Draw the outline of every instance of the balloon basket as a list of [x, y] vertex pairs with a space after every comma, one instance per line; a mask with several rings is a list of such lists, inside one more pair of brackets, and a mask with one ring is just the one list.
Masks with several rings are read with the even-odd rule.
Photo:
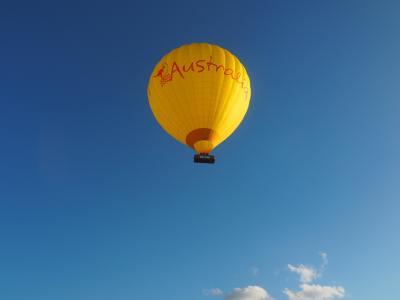
[[215, 157], [213, 155], [205, 154], [197, 154], [195, 155], [194, 156], [194, 163], [203, 163], [214, 164], [215, 162]]

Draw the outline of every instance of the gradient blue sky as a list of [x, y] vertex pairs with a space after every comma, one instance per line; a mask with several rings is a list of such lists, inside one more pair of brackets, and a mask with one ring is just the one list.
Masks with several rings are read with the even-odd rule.
[[[135, 300], [205, 300], [203, 289], [218, 288], [228, 293], [234, 288], [255, 285], [265, 288], [276, 299], [286, 299], [283, 288], [298, 289], [298, 277], [288, 271], [288, 263], [321, 266], [320, 250], [328, 253], [329, 263], [317, 284], [344, 286], [347, 299], [378, 300], [398, 300], [400, 277], [400, 187], [399, 183], [400, 169], [400, 1], [251, 0], [239, 1], [3, 1], [0, 7], [0, 300]], [[211, 42], [231, 50], [246, 66], [252, 81], [252, 103], [245, 120], [235, 134], [216, 150], [217, 165], [192, 164], [192, 152], [169, 137], [156, 123], [148, 106], [146, 91], [148, 78], [156, 62], [171, 49], [190, 42]], [[251, 267], [259, 268], [258, 274], [253, 274]]]

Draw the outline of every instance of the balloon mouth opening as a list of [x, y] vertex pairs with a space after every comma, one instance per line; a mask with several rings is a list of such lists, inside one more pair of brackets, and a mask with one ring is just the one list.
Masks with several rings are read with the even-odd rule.
[[208, 154], [212, 151], [213, 147], [213, 143], [207, 140], [199, 140], [201, 141], [197, 141], [193, 146], [193, 147], [197, 153], [202, 154]]
[[199, 128], [189, 132], [189, 133], [186, 137], [186, 144], [195, 150], [197, 153], [202, 154], [208, 154], [213, 150], [217, 136], [216, 132], [211, 129], [207, 128]]

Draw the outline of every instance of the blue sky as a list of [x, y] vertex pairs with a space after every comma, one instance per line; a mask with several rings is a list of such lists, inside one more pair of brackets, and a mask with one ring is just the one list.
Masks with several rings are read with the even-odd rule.
[[[343, 287], [345, 299], [396, 300], [400, 274], [399, 202], [400, 130], [400, 1], [251, 1], [244, 2], [224, 1], [14, 1], [0, 4], [0, 299], [79, 300], [130, 300], [134, 299], [193, 300], [217, 299], [246, 300], [288, 299], [285, 289], [294, 293], [291, 300], [320, 300], [323, 294], [303, 295], [300, 284], [325, 288]], [[215, 151], [217, 165], [193, 165], [191, 150], [176, 142], [161, 130], [149, 109], [146, 92], [149, 75], [161, 57], [175, 47], [192, 42], [215, 43], [232, 51], [245, 65], [252, 81], [252, 97], [249, 112], [239, 129]], [[332, 292], [325, 299], [336, 299]]]

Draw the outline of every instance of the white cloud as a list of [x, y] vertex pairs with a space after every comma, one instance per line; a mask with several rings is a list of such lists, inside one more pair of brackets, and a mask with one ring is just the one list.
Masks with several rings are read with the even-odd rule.
[[[328, 255], [324, 252], [320, 252], [319, 255], [321, 256], [322, 262], [319, 268], [317, 269], [311, 266], [307, 266], [302, 264], [296, 265], [288, 264], [288, 270], [299, 275], [299, 279], [300, 283], [298, 291], [285, 288], [283, 291], [288, 300], [332, 300], [345, 297], [346, 293], [345, 289], [341, 286], [328, 286], [316, 284], [313, 283], [316, 279], [321, 277], [324, 270], [328, 263]], [[267, 290], [259, 286], [254, 285], [241, 288], [236, 288], [229, 294], [224, 294], [224, 300], [274, 300], [272, 296], [267, 291]], [[224, 293], [218, 288], [203, 290], [203, 293], [208, 296], [220, 296]], [[259, 271], [258, 267], [251, 267], [250, 270], [254, 276], [258, 275]]]
[[303, 283], [309, 283], [311, 282], [319, 276], [318, 272], [312, 267], [306, 266], [301, 264], [296, 266], [289, 264], [288, 267], [288, 269], [292, 272], [296, 273], [300, 275], [300, 281]]
[[343, 298], [345, 294], [345, 290], [342, 286], [335, 287], [337, 286], [326, 286], [305, 284], [301, 284], [300, 287], [301, 290], [296, 292], [288, 289], [284, 289], [283, 293], [286, 294], [289, 300], [329, 300], [337, 298]]
[[273, 300], [273, 299], [265, 289], [261, 287], [257, 286], [246, 286], [248, 287], [240, 288], [235, 288], [232, 293], [226, 296], [224, 300]]
[[219, 296], [223, 294], [223, 291], [221, 289], [217, 288], [213, 288], [209, 289], [205, 289], [203, 290], [203, 294], [207, 296]]

